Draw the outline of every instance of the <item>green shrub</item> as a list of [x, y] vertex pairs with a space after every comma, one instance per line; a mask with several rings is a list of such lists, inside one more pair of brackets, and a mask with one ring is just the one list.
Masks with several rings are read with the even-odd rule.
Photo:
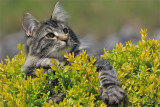
[[36, 72], [37, 78], [32, 79], [28, 77], [26, 81], [26, 76], [22, 71], [22, 65], [24, 64], [25, 58], [26, 57], [23, 52], [22, 50], [23, 50], [20, 44], [19, 43], [18, 48], [22, 51], [11, 60], [8, 58], [6, 59], [5, 64], [2, 61], [0, 64], [0, 107], [27, 107], [25, 106], [30, 107], [40, 106], [49, 99], [49, 90], [47, 81], [46, 77], [48, 75], [43, 73], [43, 69], [37, 69]]
[[147, 30], [141, 30], [141, 39], [137, 45], [133, 45], [131, 42], [127, 42], [125, 48], [121, 43], [117, 43], [116, 48], [112, 50], [111, 54], [109, 50], [105, 50], [105, 54], [101, 57], [107, 60], [113, 64], [115, 68], [118, 73], [118, 79], [119, 79], [123, 89], [126, 91], [128, 100], [126, 105], [131, 106], [140, 106], [144, 107], [146, 106], [159, 107], [160, 105], [160, 41], [151, 39], [147, 40], [146, 41], [147, 34]]
[[[95, 105], [100, 106], [106, 105], [101, 101], [99, 94], [99, 81], [98, 74], [96, 71], [96, 67], [92, 64], [96, 61], [94, 58], [90, 57], [90, 61], [87, 60], [87, 56], [85, 51], [81, 54], [75, 57], [74, 58], [74, 53], [70, 54], [66, 54], [65, 57], [69, 59], [67, 59], [71, 64], [71, 66], [57, 67], [56, 61], [52, 60], [53, 64], [51, 68], [56, 71], [56, 75], [53, 75], [52, 72], [48, 72], [52, 75], [47, 76], [47, 74], [43, 72], [43, 69], [36, 69], [36, 73], [37, 77], [33, 78], [29, 77], [26, 80], [26, 76], [23, 72], [22, 67], [24, 63], [26, 57], [21, 46], [22, 45], [18, 45], [18, 49], [22, 51], [11, 60], [9, 58], [7, 59], [6, 59], [5, 63], [1, 62], [0, 65], [0, 106], [5, 107], [12, 107], [10, 106], [17, 107], [15, 106], [22, 107], [29, 107], [42, 106], [42, 105], [47, 107], [52, 106], [81, 106], [79, 105], [87, 106], [91, 106]], [[66, 97], [63, 102], [62, 101], [59, 105], [55, 104], [53, 105], [51, 101], [47, 101], [53, 96], [50, 96], [50, 90], [48, 82], [49, 78], [50, 80], [54, 79], [58, 79], [59, 83], [53, 90], [56, 93], [60, 92], [64, 92], [66, 93]]]
[[[93, 64], [97, 60], [92, 57], [88, 58], [86, 52], [84, 51], [78, 56], [74, 57], [74, 53], [70, 54], [65, 54], [65, 56], [70, 63], [71, 64], [63, 67], [58, 67], [55, 61], [53, 59], [51, 68], [56, 71], [55, 75], [49, 70], [50, 75], [47, 76], [47, 74], [43, 72], [43, 69], [39, 69], [35, 70], [37, 77], [32, 79], [29, 76], [26, 80], [26, 76], [23, 72], [22, 67], [24, 63], [26, 55], [23, 53], [23, 49], [19, 44], [18, 47], [20, 49], [20, 53], [11, 60], [7, 58], [4, 64], [2, 61], [0, 64], [0, 106], [5, 107], [27, 107], [31, 107], [40, 106], [47, 107], [54, 106], [81, 107], [79, 106], [90, 107], [96, 106], [104, 107], [106, 106], [101, 100], [99, 93], [99, 82], [98, 73], [96, 72], [96, 68]], [[114, 65], [115, 68], [118, 73], [118, 79], [120, 80], [122, 87], [126, 92], [127, 96], [126, 100], [121, 106], [125, 105], [126, 106], [159, 106], [160, 104], [160, 44], [158, 40], [151, 40], [153, 39], [146, 40], [146, 30], [142, 30], [141, 33], [142, 34], [141, 41], [136, 45], [134, 45], [130, 42], [126, 43], [125, 48], [121, 43], [117, 43], [116, 48], [111, 51], [105, 49], [105, 54], [101, 57], [107, 60]], [[66, 98], [59, 104], [53, 104], [51, 100], [48, 100], [53, 96], [50, 96], [50, 90], [48, 80], [58, 79], [59, 84], [53, 88], [53, 92], [57, 93], [60, 92], [66, 92]]]
[[[99, 94], [99, 85], [100, 87], [99, 81], [98, 72], [96, 72], [96, 68], [93, 64], [95, 63], [96, 59], [89, 57], [90, 61], [89, 61], [85, 50], [81, 54], [75, 57], [74, 58], [74, 53], [70, 54], [66, 54], [65, 56], [70, 63], [70, 67], [69, 65], [63, 67], [57, 67], [57, 63], [54, 61], [53, 60], [53, 65], [50, 67], [56, 72], [55, 76], [53, 75], [49, 78], [58, 79], [59, 83], [58, 86], [57, 86], [53, 89], [55, 93], [58, 93], [58, 91], [67, 93], [66, 94], [66, 98], [62, 101], [64, 102], [60, 102], [59, 106], [71, 107], [73, 106], [78, 107], [82, 106], [86, 107], [101, 106], [105, 106], [105, 105], [102, 101]], [[47, 107], [52, 105], [52, 102], [50, 102], [43, 105]], [[57, 106], [56, 104], [55, 106]]]

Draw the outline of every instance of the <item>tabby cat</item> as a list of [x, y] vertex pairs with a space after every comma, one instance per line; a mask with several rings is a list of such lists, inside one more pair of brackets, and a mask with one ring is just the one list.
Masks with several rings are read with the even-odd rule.
[[[70, 53], [70, 52], [74, 52], [75, 54], [76, 55], [80, 53], [82, 48], [81, 48], [83, 44], [81, 44], [79, 40], [75, 34], [72, 30], [67, 24], [66, 26], [66, 18], [68, 17], [66, 13], [63, 9], [60, 4], [60, 2], [57, 2], [55, 6], [54, 10], [50, 19], [45, 21], [40, 22], [34, 18], [31, 14], [27, 13], [24, 14], [22, 24], [26, 34], [25, 51], [26, 49], [27, 57], [24, 66], [24, 72], [25, 72], [27, 76], [35, 77], [34, 69], [42, 67], [46, 73], [49, 70], [51, 65], [52, 65], [50, 61], [54, 59], [59, 63], [57, 64], [63, 66], [67, 64], [68, 64], [66, 60], [63, 55], [66, 51]], [[120, 84], [118, 80], [117, 81], [117, 76], [112, 66], [108, 64], [107, 63], [96, 56], [98, 61], [94, 64], [97, 66], [97, 72], [99, 72], [101, 92], [102, 99], [106, 104], [111, 105], [118, 105], [125, 98], [125, 94], [124, 90], [120, 87]], [[63, 100], [64, 96], [65, 97], [64, 93], [60, 93], [56, 95], [54, 95], [52, 99], [54, 103], [58, 103]], [[91, 55], [90, 53], [87, 54]]]

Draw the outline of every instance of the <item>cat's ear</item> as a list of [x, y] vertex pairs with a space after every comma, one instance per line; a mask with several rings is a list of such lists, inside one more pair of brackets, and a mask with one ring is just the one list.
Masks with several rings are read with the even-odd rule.
[[55, 6], [51, 17], [51, 20], [61, 21], [62, 22], [66, 22], [66, 18], [69, 18], [69, 16], [68, 16], [66, 11], [63, 9], [59, 1], [58, 1]]
[[26, 33], [26, 35], [31, 36], [32, 36], [33, 32], [33, 30], [34, 30], [37, 25], [38, 27], [39, 21], [34, 18], [30, 13], [25, 13], [23, 16], [23, 18], [22, 25]]

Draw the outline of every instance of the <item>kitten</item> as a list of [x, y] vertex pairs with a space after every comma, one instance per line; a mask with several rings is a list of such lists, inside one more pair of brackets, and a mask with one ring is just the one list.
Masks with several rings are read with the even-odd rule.
[[[26, 33], [26, 39], [25, 48], [27, 55], [27, 57], [24, 66], [24, 72], [25, 72], [27, 76], [35, 77], [34, 69], [42, 67], [46, 73], [50, 67], [50, 65], [53, 65], [49, 62], [53, 59], [57, 61], [59, 65], [63, 66], [67, 64], [67, 62], [63, 55], [66, 51], [70, 53], [70, 52], [74, 52], [76, 56], [77, 55], [81, 52], [80, 46], [81, 47], [80, 41], [70, 27], [66, 25], [66, 18], [68, 17], [63, 9], [60, 4], [60, 2], [57, 2], [51, 17], [49, 20], [40, 22], [34, 18], [31, 14], [27, 13], [24, 14], [23, 19], [23, 27]], [[107, 63], [96, 56], [98, 59], [96, 63], [97, 68], [97, 72], [99, 72], [100, 80], [101, 93], [102, 99], [106, 104], [111, 105], [116, 105], [120, 103], [125, 98], [125, 94], [124, 90], [120, 88], [120, 84], [118, 80], [117, 79], [117, 75], [114, 70], [112, 66], [108, 64]], [[65, 96], [63, 93], [59, 93], [61, 94], [54, 95], [53, 99], [52, 99], [54, 103], [58, 103], [63, 100]]]

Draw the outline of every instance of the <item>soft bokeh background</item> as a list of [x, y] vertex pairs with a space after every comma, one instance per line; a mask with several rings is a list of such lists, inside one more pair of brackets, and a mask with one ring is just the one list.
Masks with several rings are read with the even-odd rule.
[[[110, 49], [114, 48], [117, 41], [124, 42], [131, 40], [136, 44], [139, 40], [140, 36], [139, 32], [141, 28], [147, 28], [150, 38], [159, 39], [160, 35], [160, 0], [61, 0], [61, 4], [71, 17], [68, 19], [68, 23], [78, 36], [81, 38], [82, 42], [88, 43], [86, 44], [98, 48], [103, 46]], [[50, 18], [52, 12], [55, 4], [58, 0], [0, 0], [0, 60], [3, 60], [7, 54], [10, 58], [19, 51], [15, 48], [17, 43], [23, 43], [24, 39], [24, 34], [21, 22], [23, 13], [28, 12], [32, 14], [36, 18], [41, 21]], [[99, 46], [98, 43], [102, 43]], [[92, 45], [96, 43], [96, 46]]]

